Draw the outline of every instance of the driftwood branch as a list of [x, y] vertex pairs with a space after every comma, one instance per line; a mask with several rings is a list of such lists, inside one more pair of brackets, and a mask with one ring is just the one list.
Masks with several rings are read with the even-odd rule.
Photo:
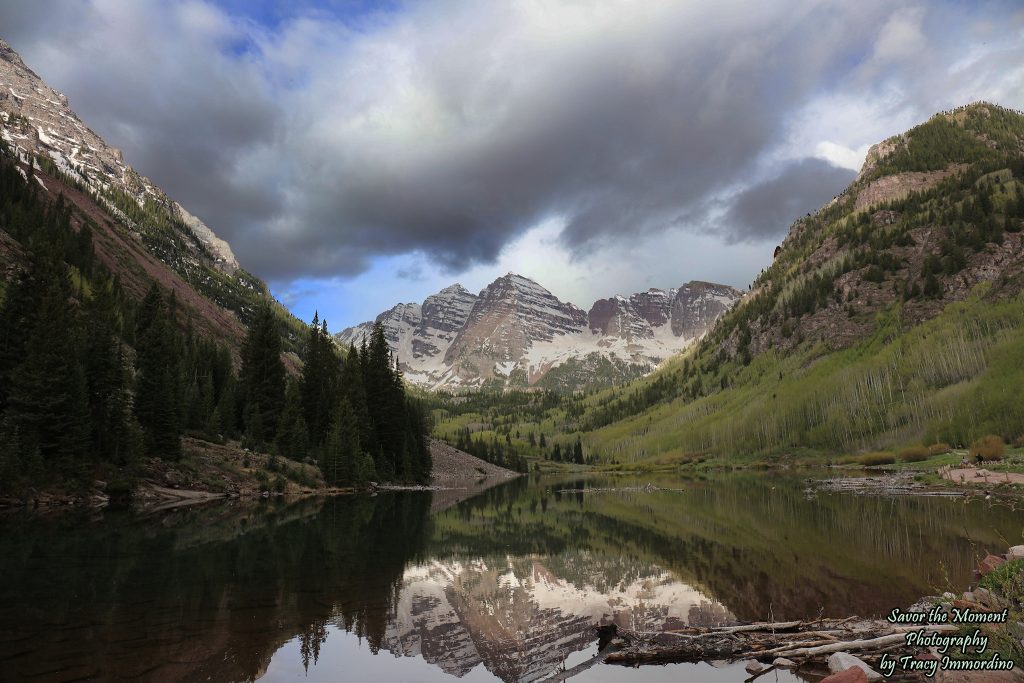
[[813, 621], [763, 622], [728, 627], [702, 628], [693, 627], [658, 633], [635, 633], [623, 630], [618, 631], [618, 650], [605, 656], [607, 663], [631, 665], [654, 663], [691, 662], [719, 659], [731, 660], [754, 659], [767, 663], [780, 656], [803, 663], [822, 661], [830, 654], [838, 652], [857, 652], [869, 657], [906, 644], [906, 633], [921, 630], [947, 632], [955, 630], [957, 626], [945, 624], [894, 625], [884, 621], [870, 620], [822, 620]]

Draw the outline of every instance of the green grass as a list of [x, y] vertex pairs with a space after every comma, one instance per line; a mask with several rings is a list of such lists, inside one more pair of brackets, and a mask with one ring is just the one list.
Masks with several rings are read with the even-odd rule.
[[[528, 433], [545, 433], [548, 443], [569, 443], [581, 433], [586, 452], [619, 469], [631, 469], [643, 462], [656, 469], [689, 464], [698, 455], [724, 457], [744, 463], [782, 456], [813, 459], [946, 442], [963, 448], [985, 434], [999, 434], [1010, 443], [1024, 430], [1024, 404], [1017, 399], [1024, 382], [1024, 303], [1019, 295], [1008, 301], [992, 301], [987, 297], [988, 287], [982, 284], [967, 301], [951, 304], [935, 319], [899, 334], [899, 309], [880, 316], [876, 333], [853, 347], [832, 354], [814, 343], [785, 356], [769, 351], [756, 356], [748, 366], [737, 369], [733, 387], [691, 401], [681, 397], [588, 433], [582, 429], [593, 413], [628, 389], [612, 389], [586, 394], [569, 406], [578, 416], [561, 406], [523, 420], [512, 411], [492, 410], [456, 414], [435, 410], [435, 435], [451, 434], [469, 425], [488, 438], [508, 430], [520, 432], [514, 445], [534, 457], [526, 441]], [[675, 371], [686, 359], [684, 355], [653, 375], [633, 384], [628, 390], [640, 389]], [[929, 456], [913, 465], [956, 464], [960, 457]]]

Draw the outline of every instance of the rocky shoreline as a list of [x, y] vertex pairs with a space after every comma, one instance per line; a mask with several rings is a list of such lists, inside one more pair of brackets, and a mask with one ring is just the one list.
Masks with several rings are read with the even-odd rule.
[[[1017, 545], [999, 555], [987, 553], [977, 567], [978, 584], [960, 593], [947, 592], [940, 596], [923, 598], [905, 610], [896, 608], [882, 619], [849, 618], [783, 622], [765, 622], [708, 628], [690, 627], [655, 633], [634, 632], [612, 626], [598, 626], [600, 654], [576, 668], [574, 675], [599, 662], [629, 666], [683, 662], [743, 661], [749, 682], [781, 668], [810, 679], [821, 678], [821, 683], [863, 683], [893, 677], [897, 680], [932, 680], [944, 683], [1008, 683], [1024, 679], [1024, 545]], [[959, 658], [950, 643], [962, 647]]]
[[464, 499], [494, 485], [522, 475], [486, 462], [434, 439], [429, 440], [434, 466], [430, 485], [411, 486], [374, 484], [364, 489], [330, 487], [325, 484], [318, 468], [309, 462], [299, 462], [247, 450], [236, 442], [219, 444], [186, 437], [183, 441], [184, 458], [176, 463], [148, 457], [134, 465], [129, 479], [119, 471], [97, 471], [88, 486], [57, 485], [30, 489], [0, 498], [0, 510], [30, 509], [44, 511], [87, 508], [100, 509], [119, 502], [136, 510], [149, 512], [226, 500], [251, 500], [274, 497], [298, 497], [339, 495], [378, 490], [430, 490], [450, 494], [442, 497], [447, 501]]

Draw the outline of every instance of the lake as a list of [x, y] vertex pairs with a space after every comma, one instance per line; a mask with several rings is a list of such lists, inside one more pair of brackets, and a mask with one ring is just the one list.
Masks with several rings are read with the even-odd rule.
[[[597, 652], [593, 625], [612, 621], [641, 632], [749, 620], [881, 615], [937, 592], [967, 588], [978, 556], [1021, 542], [1024, 514], [1003, 503], [955, 498], [851, 496], [808, 492], [807, 473], [742, 473], [692, 479], [656, 477], [521, 478], [457, 503], [443, 492], [399, 492], [334, 498], [225, 503], [142, 515], [125, 512], [65, 512], [44, 517], [20, 512], [0, 516], [0, 680], [421, 681], [538, 681]], [[742, 665], [681, 664], [633, 669], [598, 664], [573, 681], [743, 681]], [[784, 671], [758, 680], [799, 680]]]

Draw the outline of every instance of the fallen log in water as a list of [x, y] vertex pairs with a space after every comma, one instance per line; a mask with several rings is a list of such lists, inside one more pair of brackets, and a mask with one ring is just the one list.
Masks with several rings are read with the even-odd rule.
[[909, 627], [876, 620], [835, 620], [824, 619], [806, 622], [762, 622], [729, 627], [703, 628], [693, 627], [662, 632], [641, 632], [619, 629], [615, 640], [611, 643], [617, 649], [602, 658], [608, 663], [635, 666], [643, 664], [658, 664], [723, 660], [755, 659], [770, 664], [777, 658], [786, 658], [802, 666], [819, 660], [823, 665], [828, 655], [838, 652], [856, 653], [865, 657], [876, 656], [906, 643], [906, 633], [922, 629], [942, 633], [956, 630], [957, 626], [948, 624], [925, 624]]

